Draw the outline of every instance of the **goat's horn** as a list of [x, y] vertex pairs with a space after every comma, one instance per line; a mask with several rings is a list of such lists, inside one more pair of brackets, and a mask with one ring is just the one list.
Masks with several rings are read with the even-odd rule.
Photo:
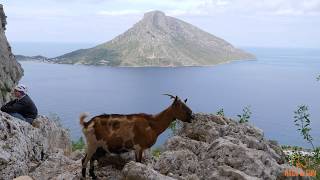
[[176, 97], [172, 95], [168, 94], [164, 94], [162, 95], [166, 95], [173, 99], [177, 98]]

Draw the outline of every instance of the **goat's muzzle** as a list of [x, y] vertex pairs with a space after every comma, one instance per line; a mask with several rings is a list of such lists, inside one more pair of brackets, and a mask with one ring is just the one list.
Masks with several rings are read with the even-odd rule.
[[194, 115], [192, 113], [187, 120], [186, 122], [191, 123], [194, 118]]

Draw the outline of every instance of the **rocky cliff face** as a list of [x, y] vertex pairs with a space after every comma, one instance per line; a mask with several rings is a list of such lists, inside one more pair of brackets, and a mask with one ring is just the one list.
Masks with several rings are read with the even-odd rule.
[[[100, 180], [117, 180], [121, 179], [130, 180], [172, 180], [176, 179], [181, 180], [228, 180], [291, 179], [282, 175], [286, 169], [301, 170], [296, 168], [291, 167], [285, 163], [284, 155], [281, 148], [274, 141], [270, 141], [265, 139], [261, 130], [247, 124], [240, 124], [228, 118], [213, 115], [203, 114], [196, 114], [195, 118], [191, 124], [184, 124], [180, 131], [174, 136], [168, 139], [164, 146], [163, 151], [159, 157], [155, 157], [151, 155], [150, 150], [145, 152], [143, 163], [139, 163], [133, 162], [135, 156], [132, 152], [124, 154], [120, 156], [113, 155], [109, 155], [100, 159], [96, 166], [96, 174]], [[64, 155], [63, 150], [49, 153], [40, 163], [29, 172], [20, 170], [11, 172], [20, 175], [28, 175], [36, 179], [80, 179], [81, 175], [81, 159], [85, 153], [76, 151], [69, 156]], [[27, 128], [23, 123], [19, 123], [22, 127], [17, 126], [14, 128], [10, 126], [13, 132], [18, 132], [22, 137], [26, 134], [20, 133], [21, 129], [30, 129], [28, 133], [33, 132], [42, 132], [42, 130], [31, 127]], [[12, 164], [18, 164], [21, 168], [19, 159], [15, 157], [15, 162], [9, 158], [10, 151], [4, 151], [7, 153], [0, 156], [3, 159], [0, 165], [4, 163]], [[37, 144], [42, 144], [38, 138], [30, 147], [35, 147], [35, 152], [40, 152], [40, 149], [51, 149], [44, 146], [37, 147]], [[5, 119], [3, 123], [4, 129], [8, 132], [7, 122], [13, 123], [14, 120]], [[17, 154], [22, 154], [27, 147], [21, 147]], [[9, 140], [0, 140], [1, 144]], [[40, 154], [34, 154], [35, 160]], [[56, 140], [62, 139], [58, 136], [55, 136]], [[45, 130], [50, 132], [53, 127]], [[22, 139], [19, 144], [25, 144]], [[6, 169], [13, 169], [13, 165]], [[39, 119], [40, 123], [44, 119]], [[19, 125], [15, 121], [14, 125]], [[6, 139], [10, 139], [9, 135]], [[16, 144], [14, 141], [9, 141]], [[42, 139], [46, 142], [45, 138]]]
[[0, 105], [1, 105], [8, 100], [9, 100], [10, 96], [10, 92], [12, 89], [14, 85], [16, 85], [22, 76], [23, 75], [23, 71], [19, 63], [16, 61], [14, 56], [11, 51], [11, 48], [7, 40], [5, 35], [6, 23], [6, 17], [4, 13], [3, 7], [0, 3]]
[[131, 28], [119, 36], [108, 42], [89, 49], [80, 50], [72, 52], [56, 58], [55, 61], [60, 63], [104, 65], [115, 66], [194, 66], [211, 65], [226, 62], [233, 60], [254, 59], [254, 56], [234, 47], [229, 43], [222, 39], [208, 33], [190, 24], [175, 18], [167, 16], [162, 12], [158, 11], [153, 11], [145, 14], [142, 20], [137, 23]]
[[8, 180], [23, 175], [27, 175], [31, 173], [41, 165], [43, 161], [53, 154], [59, 152], [63, 155], [68, 155], [71, 150], [71, 144], [69, 134], [69, 132], [59, 126], [54, 122], [45, 117], [40, 117], [35, 120], [32, 127], [30, 124], [17, 119], [7, 114], [0, 111], [0, 180]]

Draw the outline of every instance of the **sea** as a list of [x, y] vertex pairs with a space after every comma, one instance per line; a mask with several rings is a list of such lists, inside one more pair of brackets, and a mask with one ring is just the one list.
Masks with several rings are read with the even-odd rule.
[[[251, 113], [248, 123], [262, 129], [266, 138], [278, 141], [282, 145], [296, 145], [310, 148], [311, 146], [304, 140], [294, 122], [294, 113], [300, 105], [307, 105], [311, 123], [311, 133], [315, 145], [320, 146], [320, 81], [316, 80], [320, 73], [320, 49], [243, 47], [243, 49], [255, 55], [258, 59], [249, 61], [234, 61], [229, 63], [205, 67], [170, 67], [166, 68], [150, 67], [135, 68], [53, 64], [34, 62], [20, 62], [24, 70], [24, 75], [21, 81], [29, 87], [29, 93], [39, 109], [40, 114], [52, 117], [58, 116], [62, 125], [70, 130], [71, 137], [74, 141], [83, 135], [79, 123], [79, 114], [87, 111], [91, 117], [104, 113], [113, 113], [126, 114], [143, 112], [152, 114], [159, 113], [171, 104], [172, 100], [162, 94], [166, 93], [177, 95], [183, 99], [188, 98], [187, 105], [196, 113], [215, 113], [222, 108], [226, 116], [238, 120], [238, 115], [242, 115], [244, 107], [248, 107]], [[42, 55], [54, 57], [78, 48], [92, 47], [92, 44], [47, 44], [40, 46], [36, 44], [24, 44], [12, 43], [13, 53], [27, 55]], [[159, 137], [155, 146], [161, 146], [173, 133], [168, 129]]]

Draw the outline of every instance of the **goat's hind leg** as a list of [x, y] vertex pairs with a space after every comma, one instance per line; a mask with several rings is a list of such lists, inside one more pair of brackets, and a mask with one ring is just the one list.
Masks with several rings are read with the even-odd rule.
[[[88, 162], [92, 157], [96, 150], [96, 147], [91, 147], [89, 150], [88, 148], [85, 156], [82, 160], [82, 177], [85, 178], [86, 176], [86, 167]], [[90, 147], [89, 144], [88, 147]]]
[[81, 160], [82, 164], [82, 177], [85, 177], [86, 175], [86, 166], [84, 166], [84, 162], [87, 157], [87, 154], [85, 154], [84, 158]]

